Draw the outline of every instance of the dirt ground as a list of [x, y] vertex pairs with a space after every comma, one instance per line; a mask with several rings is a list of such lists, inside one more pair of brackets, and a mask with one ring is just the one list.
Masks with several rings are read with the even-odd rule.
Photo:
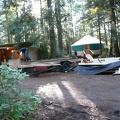
[[40, 77], [30, 77], [24, 80], [22, 86], [21, 85], [22, 90], [24, 90], [28, 92], [33, 91], [41, 100], [42, 98], [42, 106], [37, 109], [36, 110], [36, 116], [35, 120], [120, 120], [120, 76], [118, 75], [81, 75], [73, 71], [65, 73], [59, 72], [43, 73], [38, 76]]

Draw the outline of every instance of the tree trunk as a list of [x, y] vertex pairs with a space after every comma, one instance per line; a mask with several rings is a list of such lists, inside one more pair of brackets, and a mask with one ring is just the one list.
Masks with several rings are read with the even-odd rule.
[[101, 35], [100, 28], [101, 30], [100, 25], [100, 16], [98, 12], [98, 30], [100, 42], [100, 52], [102, 55], [102, 48], [101, 39]]
[[[44, 30], [43, 19], [40, 19], [40, 25], [42, 33], [43, 34], [44, 34]], [[43, 16], [43, 12], [42, 14], [43, 11], [42, 10], [42, 1], [40, 0], [40, 18], [44, 17]]]
[[[6, 30], [7, 38], [7, 42], [10, 43], [10, 37], [11, 39], [8, 26], [7, 24]], [[8, 25], [9, 20], [8, 16], [8, 12], [5, 13], [6, 22]], [[6, 12], [7, 10], [7, 5], [6, 7], [7, 1], [5, 0], [4, 3], [4, 7]]]
[[114, 0], [110, 0], [111, 14], [111, 48], [110, 46], [111, 55], [113, 55], [117, 57], [118, 55], [119, 57], [119, 51], [118, 42], [117, 35], [116, 22], [115, 8], [115, 1]]
[[57, 25], [58, 37], [58, 42], [59, 50], [62, 51], [63, 51], [63, 45], [62, 34], [62, 30], [61, 19], [61, 15], [60, 4], [60, 0], [56, 0], [55, 5], [55, 13]]
[[[105, 22], [105, 16], [103, 14], [103, 22], [104, 32], [104, 36], [105, 40], [104, 38], [106, 46], [108, 46], [108, 42], [107, 35], [106, 24], [109, 24]], [[109, 30], [109, 25], [108, 28]]]
[[53, 58], [55, 57], [56, 53], [56, 43], [55, 38], [54, 25], [54, 21], [53, 17], [52, 12], [51, 0], [47, 0], [48, 12], [48, 20], [49, 30], [50, 44], [50, 50], [51, 54], [50, 57]]

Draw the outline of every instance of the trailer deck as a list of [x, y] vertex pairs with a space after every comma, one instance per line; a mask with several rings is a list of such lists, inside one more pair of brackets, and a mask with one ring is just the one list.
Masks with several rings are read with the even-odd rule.
[[21, 62], [20, 59], [11, 59], [13, 60], [9, 60], [10, 66], [14, 68], [22, 69], [22, 72], [26, 72], [27, 74], [35, 76], [39, 76], [39, 74], [42, 74], [40, 73], [51, 71], [56, 72], [60, 72], [60, 71], [64, 72], [66, 71], [70, 71], [71, 67], [72, 67], [73, 63], [76, 63], [76, 60], [74, 59], [57, 59], [43, 60], [37, 61], [25, 62]]

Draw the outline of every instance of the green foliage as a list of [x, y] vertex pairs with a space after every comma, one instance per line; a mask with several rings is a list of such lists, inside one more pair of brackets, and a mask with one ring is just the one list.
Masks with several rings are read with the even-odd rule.
[[31, 115], [36, 107], [40, 101], [37, 98], [32, 92], [28, 93], [23, 93], [20, 89], [16, 89], [18, 88], [16, 87], [21, 85], [21, 80], [22, 80], [29, 75], [22, 73], [20, 72], [22, 71], [14, 68], [11, 68], [6, 65], [1, 65], [0, 68], [0, 119], [5, 120], [23, 120], [30, 119]]
[[34, 16], [33, 16], [29, 13], [25, 12], [27, 13], [22, 14], [12, 22], [9, 24], [9, 31], [11, 35], [15, 35], [16, 36], [15, 38], [15, 42], [23, 42], [25, 38], [25, 41], [28, 41], [33, 40], [33, 42], [35, 38], [39, 38], [39, 37], [38, 33], [37, 36], [34, 31], [36, 30], [36, 26], [37, 22]]
[[[50, 56], [48, 49], [49, 51], [49, 49], [46, 41], [45, 41], [40, 44], [40, 48], [39, 48], [37, 53], [38, 55], [38, 59], [48, 59]], [[44, 54], [43, 55], [43, 53], [44, 53]]]
[[56, 52], [55, 55], [56, 58], [63, 57], [67, 55], [67, 53], [64, 49], [64, 51], [60, 51], [60, 50]]

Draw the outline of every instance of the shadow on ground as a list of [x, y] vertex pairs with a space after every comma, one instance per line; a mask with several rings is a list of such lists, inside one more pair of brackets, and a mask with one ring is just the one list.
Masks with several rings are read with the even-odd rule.
[[38, 77], [31, 77], [26, 79], [23, 83], [21, 87], [24, 91], [32, 91], [36, 93], [41, 100], [42, 98], [42, 106], [36, 109], [36, 118], [34, 119], [43, 120], [94, 120], [120, 120], [120, 83], [119, 76], [115, 75], [90, 75], [84, 76], [86, 75], [80, 75], [74, 72], [62, 73], [53, 72], [51, 73], [46, 73], [42, 74]]

